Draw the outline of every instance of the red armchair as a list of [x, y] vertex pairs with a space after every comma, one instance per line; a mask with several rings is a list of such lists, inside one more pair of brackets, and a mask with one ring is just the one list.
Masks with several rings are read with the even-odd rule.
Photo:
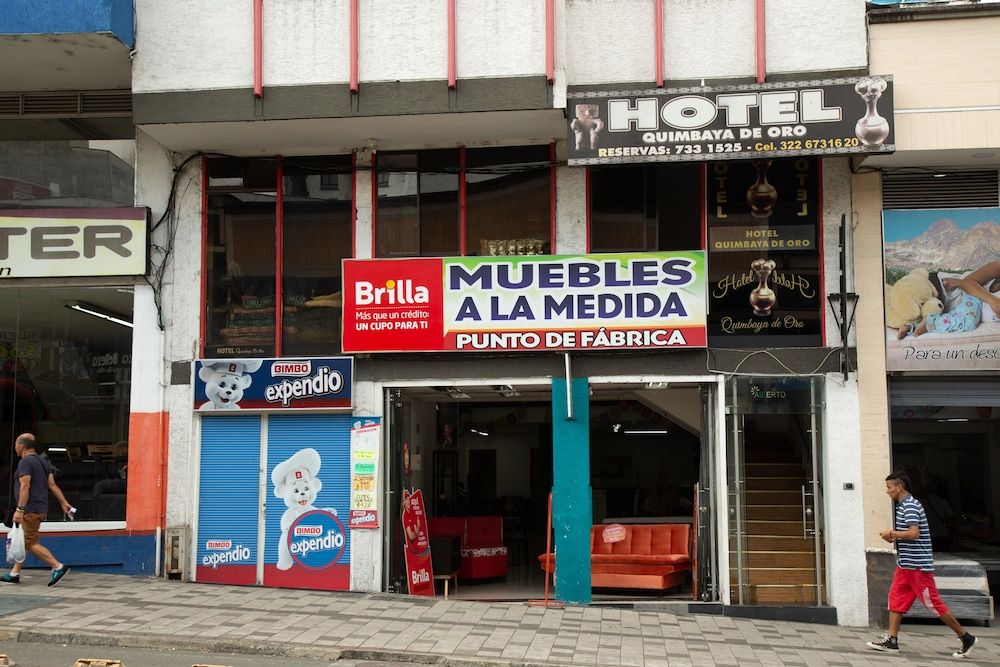
[[461, 552], [461, 562], [459, 578], [469, 580], [506, 577], [508, 568], [508, 552], [503, 543], [503, 521], [501, 516], [472, 516], [468, 517], [440, 517], [428, 519], [428, 529], [431, 537], [443, 537], [456, 535], [460, 538]]

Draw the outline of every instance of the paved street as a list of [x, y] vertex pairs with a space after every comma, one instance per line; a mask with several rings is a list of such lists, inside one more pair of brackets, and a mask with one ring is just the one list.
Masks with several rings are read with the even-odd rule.
[[[544, 609], [521, 604], [481, 603], [375, 594], [339, 593], [223, 586], [73, 572], [55, 588], [45, 587], [47, 573], [35, 570], [22, 575], [22, 584], [0, 588], [0, 642], [11, 653], [19, 641], [249, 653], [345, 661], [370, 660], [399, 661], [410, 659], [456, 665], [581, 665], [655, 667], [686, 665], [824, 665], [837, 666], [942, 664], [958, 643], [943, 625], [906, 624], [901, 639], [904, 657], [887, 656], [866, 649], [863, 643], [877, 634], [869, 629], [737, 619], [710, 615], [682, 615], [599, 607]], [[1000, 664], [1000, 633], [994, 628], [972, 628], [981, 640], [971, 664]]]

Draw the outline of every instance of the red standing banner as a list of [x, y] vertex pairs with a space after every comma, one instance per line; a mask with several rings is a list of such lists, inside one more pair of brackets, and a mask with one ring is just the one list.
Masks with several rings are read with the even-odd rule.
[[411, 492], [404, 489], [402, 494], [401, 517], [405, 546], [404, 550], [408, 581], [408, 587], [410, 595], [420, 595], [431, 596], [435, 595], [429, 538], [422, 491], [418, 490]]

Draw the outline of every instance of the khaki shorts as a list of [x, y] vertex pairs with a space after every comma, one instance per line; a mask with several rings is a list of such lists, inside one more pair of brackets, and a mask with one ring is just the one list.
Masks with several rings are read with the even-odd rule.
[[38, 544], [39, 540], [39, 532], [40, 526], [46, 515], [42, 513], [23, 513], [22, 527], [24, 532], [25, 544], [26, 550], [30, 550], [32, 546]]

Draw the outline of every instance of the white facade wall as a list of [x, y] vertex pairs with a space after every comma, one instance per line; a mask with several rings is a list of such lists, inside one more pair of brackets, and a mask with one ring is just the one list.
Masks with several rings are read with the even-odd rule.
[[[251, 3], [220, 3], [209, 0], [136, 0], [137, 42], [133, 70], [133, 92], [140, 93], [182, 90], [245, 88], [253, 86], [253, 19]], [[655, 23], [651, 0], [556, 0], [555, 43], [556, 93], [567, 86], [655, 80]], [[263, 3], [263, 84], [269, 86], [348, 83], [350, 75], [349, 1], [345, 0], [276, 0]], [[365, 82], [443, 80], [447, 78], [447, 3], [434, 0], [361, 0], [359, 7], [359, 80]], [[712, 79], [754, 76], [756, 59], [754, 3], [746, 0], [678, 0], [664, 3], [664, 72], [666, 79]], [[766, 66], [768, 74], [863, 68], [867, 63], [864, 4], [855, 0], [804, 3], [799, 0], [771, 0], [766, 7]], [[456, 5], [456, 64], [458, 78], [538, 76], [545, 73], [546, 43], [545, 3], [531, 0], [459, 0]], [[561, 95], [555, 95], [556, 106], [562, 106]]]

